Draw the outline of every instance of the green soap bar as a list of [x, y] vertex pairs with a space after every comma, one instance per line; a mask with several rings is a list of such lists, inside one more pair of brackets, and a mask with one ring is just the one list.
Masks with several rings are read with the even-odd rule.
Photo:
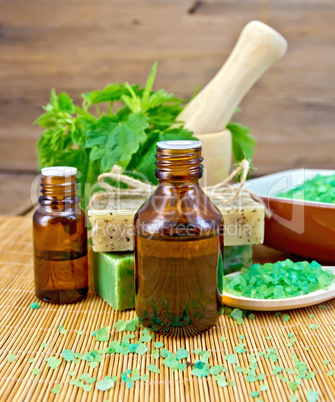
[[121, 310], [131, 309], [135, 307], [135, 290], [134, 267], [134, 253], [110, 253], [94, 252], [90, 250], [91, 255], [90, 274], [90, 287], [92, 291], [96, 293], [101, 297], [116, 310], [120, 311]]
[[235, 246], [224, 246], [224, 257], [223, 266], [224, 270], [223, 271], [224, 275], [238, 271], [239, 271], [243, 268], [246, 268], [252, 265], [252, 260], [253, 252], [252, 245], [239, 245]]

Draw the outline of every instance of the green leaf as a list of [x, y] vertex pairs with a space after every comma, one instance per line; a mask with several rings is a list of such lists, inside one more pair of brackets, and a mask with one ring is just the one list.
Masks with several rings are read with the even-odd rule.
[[35, 302], [36, 303], [31, 303], [30, 306], [31, 309], [39, 309], [39, 303]]
[[96, 128], [87, 132], [87, 136], [86, 147], [103, 149], [103, 153], [101, 159], [101, 166], [103, 171], [107, 171], [111, 169], [115, 163], [125, 167], [130, 160], [132, 156], [138, 149], [141, 143], [145, 141], [146, 137], [145, 130], [148, 126], [146, 118], [139, 114], [130, 115], [127, 120], [117, 122], [108, 117], [103, 117], [100, 119]]
[[54, 127], [57, 123], [57, 117], [56, 117], [54, 112], [47, 112], [45, 113], [44, 113], [36, 119], [33, 123], [33, 124], [37, 124], [41, 127], [45, 128]]
[[157, 62], [155, 62], [152, 67], [151, 71], [146, 83], [142, 98], [142, 105], [145, 107], [149, 97], [151, 93], [157, 70]]
[[152, 132], [147, 138], [143, 146], [139, 149], [138, 153], [134, 155], [130, 163], [127, 167], [127, 170], [131, 170], [136, 169], [136, 172], [140, 173], [145, 178], [152, 183], [156, 184], [157, 182], [154, 174], [155, 170], [155, 156], [157, 149], [157, 142], [161, 141], [172, 140], [180, 140], [197, 139], [193, 135], [193, 133], [185, 129], [181, 128], [175, 128], [169, 129], [163, 132], [157, 131]]
[[50, 103], [53, 108], [56, 109], [58, 108], [58, 105], [57, 96], [54, 88], [51, 89], [50, 98]]
[[232, 141], [233, 151], [235, 163], [240, 163], [243, 159], [247, 159], [252, 162], [253, 154], [254, 156], [255, 147], [257, 144], [254, 138], [250, 133], [250, 129], [238, 123], [234, 123], [230, 122], [226, 127], [231, 131], [232, 135]]
[[73, 102], [72, 99], [65, 93], [63, 92], [58, 95], [58, 105], [60, 110], [64, 112], [66, 112], [72, 114], [74, 110]]
[[39, 368], [35, 368], [32, 370], [32, 374], [34, 375], [38, 375], [40, 370]]
[[125, 93], [125, 85], [123, 84], [119, 84], [116, 82], [112, 84], [108, 84], [104, 89], [100, 90], [95, 90], [89, 93], [86, 93], [82, 94], [83, 99], [87, 101], [90, 104], [94, 104], [106, 102], [110, 102], [119, 101], [121, 100], [121, 96]]
[[49, 166], [56, 165], [57, 159], [62, 158], [64, 152], [72, 145], [71, 138], [68, 134], [67, 136], [62, 129], [49, 128], [43, 132], [38, 142], [37, 147], [38, 161], [40, 168]]

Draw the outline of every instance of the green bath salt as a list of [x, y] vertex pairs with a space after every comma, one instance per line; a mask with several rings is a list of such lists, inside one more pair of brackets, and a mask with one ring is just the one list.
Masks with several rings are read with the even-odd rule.
[[282, 299], [304, 295], [322, 289], [327, 290], [334, 281], [335, 277], [331, 270], [323, 270], [321, 265], [315, 261], [310, 263], [306, 261], [295, 263], [288, 259], [274, 263], [258, 264], [253, 264], [251, 267], [242, 269], [240, 274], [233, 277], [224, 277], [223, 282], [223, 290], [234, 295], [260, 299]]
[[306, 181], [301, 185], [294, 188], [286, 192], [279, 193], [276, 197], [296, 199], [297, 200], [314, 201], [335, 204], [335, 175], [331, 175], [325, 176], [321, 175], [317, 175], [311, 179]]

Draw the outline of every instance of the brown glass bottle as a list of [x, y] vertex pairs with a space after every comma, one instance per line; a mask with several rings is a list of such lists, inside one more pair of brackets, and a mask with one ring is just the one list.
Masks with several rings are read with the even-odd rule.
[[201, 143], [197, 141], [164, 141], [157, 144], [156, 177], [159, 181], [159, 185], [149, 199], [139, 210], [135, 216], [135, 224], [136, 312], [143, 325], [156, 333], [172, 335], [195, 335], [207, 330], [217, 322], [219, 311], [219, 304], [217, 296], [217, 277], [219, 264], [222, 260], [223, 234], [222, 227], [223, 219], [219, 211], [199, 187], [199, 180], [202, 175]]
[[77, 183], [76, 178], [76, 169], [69, 167], [53, 167], [42, 169], [42, 194], [39, 200], [40, 204], [33, 217], [34, 264], [35, 284], [35, 292], [37, 297], [47, 302], [59, 304], [77, 302], [87, 295], [88, 288], [87, 234], [85, 213], [80, 206], [80, 198], [76, 196]]

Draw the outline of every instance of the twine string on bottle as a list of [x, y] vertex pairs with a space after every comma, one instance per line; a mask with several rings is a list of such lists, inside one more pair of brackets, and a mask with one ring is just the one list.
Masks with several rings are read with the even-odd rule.
[[[111, 196], [118, 195], [120, 198], [129, 196], [136, 197], [149, 197], [155, 189], [157, 187], [151, 183], [139, 180], [122, 173], [122, 169], [119, 165], [114, 165], [110, 172], [103, 173], [98, 176], [98, 184], [106, 191], [98, 191], [93, 194], [90, 200], [89, 207], [93, 208], [94, 202], [104, 200]], [[204, 191], [212, 200], [218, 197], [223, 199], [225, 203], [229, 204], [238, 197], [239, 194], [244, 193], [248, 193], [251, 198], [258, 203], [264, 206], [265, 210], [265, 214], [267, 218], [271, 217], [271, 213], [266, 207], [263, 201], [258, 195], [247, 189], [243, 189], [246, 182], [248, 174], [250, 170], [250, 163], [247, 159], [243, 159], [231, 173], [230, 175], [220, 182], [214, 185], [202, 187]], [[239, 176], [240, 174], [240, 182], [234, 185], [230, 184], [231, 180]], [[128, 188], [120, 188], [119, 183], [127, 184]], [[116, 185], [109, 184], [105, 179], [109, 179], [116, 183]], [[228, 194], [232, 194], [230, 198]]]

